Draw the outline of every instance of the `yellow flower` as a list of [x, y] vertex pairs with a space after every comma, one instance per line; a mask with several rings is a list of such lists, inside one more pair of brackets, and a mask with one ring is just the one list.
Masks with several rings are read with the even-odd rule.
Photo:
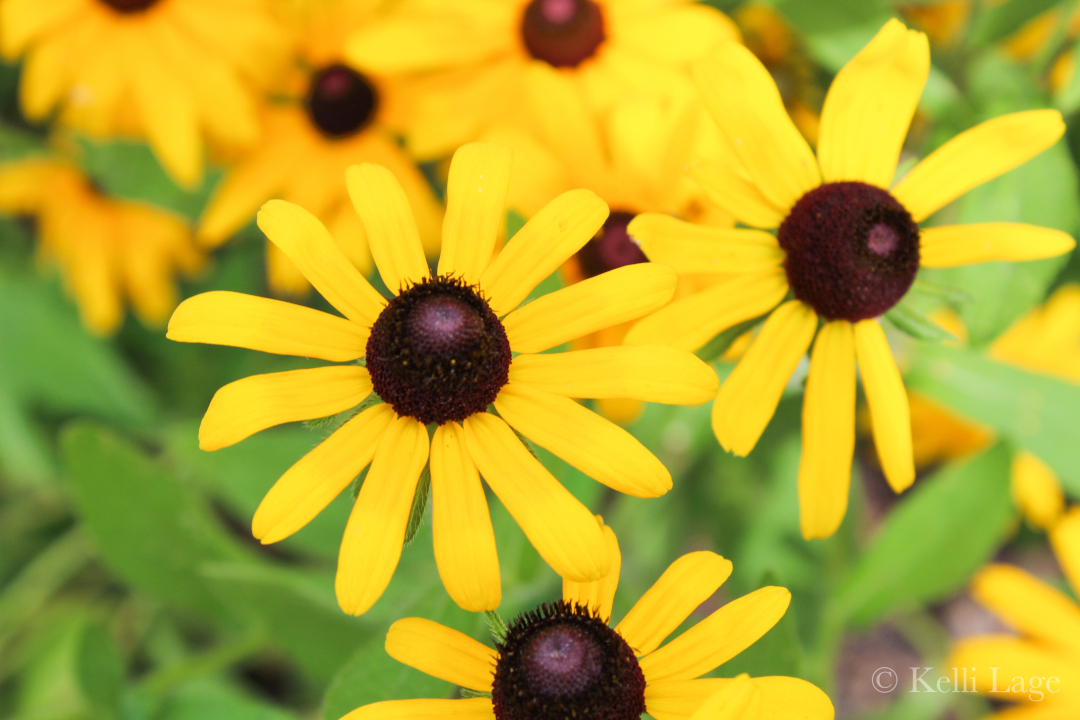
[[729, 19], [717, 10], [688, 0], [629, 2], [614, 0], [466, 0], [440, 5], [420, 0], [403, 0], [385, 21], [356, 34], [347, 48], [348, 57], [358, 67], [385, 74], [425, 74], [416, 80], [416, 121], [408, 128], [407, 139], [412, 151], [423, 158], [441, 157], [460, 144], [480, 137], [486, 128], [503, 123], [531, 129], [533, 116], [543, 110], [547, 100], [544, 82], [560, 82], [582, 95], [592, 110], [601, 111], [631, 93], [667, 94], [674, 85], [686, 84], [688, 64], [706, 55], [719, 41], [736, 38], [738, 33]]
[[990, 120], [963, 133], [933, 152], [896, 184], [892, 182], [902, 143], [930, 69], [927, 38], [893, 20], [837, 75], [824, 102], [817, 158], [786, 115], [778, 91], [764, 67], [742, 45], [727, 43], [696, 70], [705, 101], [729, 143], [732, 162], [699, 164], [693, 171], [719, 204], [752, 228], [779, 229], [777, 237], [760, 229], [717, 229], [694, 226], [668, 217], [643, 214], [629, 228], [651, 260], [671, 264], [680, 272], [717, 272], [730, 277], [705, 291], [677, 301], [635, 325], [626, 342], [663, 342], [694, 350], [723, 329], [768, 313], [760, 333], [723, 385], [714, 404], [713, 427], [723, 447], [741, 456], [751, 451], [772, 416], [790, 376], [815, 339], [803, 410], [803, 449], [799, 477], [802, 528], [805, 538], [829, 537], [846, 513], [855, 431], [856, 359], [870, 411], [875, 441], [886, 477], [898, 493], [914, 480], [909, 410], [903, 384], [878, 318], [904, 297], [920, 266], [945, 267], [995, 260], [1015, 261], [1055, 256], [1073, 249], [1074, 239], [1060, 231], [1012, 222], [921, 228], [916, 224], [972, 188], [1019, 165], [1056, 142], [1065, 129], [1059, 113], [1050, 109], [1022, 112]]
[[224, 147], [248, 145], [258, 137], [252, 82], [265, 81], [282, 49], [280, 32], [259, 0], [0, 0], [0, 54], [11, 60], [25, 54], [19, 97], [24, 113], [33, 120], [43, 120], [58, 106], [61, 122], [96, 136], [131, 134], [146, 138], [166, 170], [180, 183], [191, 188], [201, 181], [204, 137]]
[[[1076, 718], [1080, 712], [1080, 609], [1073, 598], [1016, 566], [993, 564], [982, 570], [973, 581], [971, 595], [1019, 635], [1004, 634], [970, 637], [957, 641], [948, 661], [948, 667], [966, 668], [970, 687], [994, 700], [1016, 702], [989, 717], [1002, 720]], [[1073, 509], [1051, 530], [1050, 539], [1057, 559], [1073, 592], [1080, 593], [1080, 509]]]
[[453, 629], [422, 618], [405, 618], [392, 624], [385, 643], [387, 653], [400, 662], [476, 693], [490, 693], [490, 698], [393, 700], [370, 704], [348, 713], [341, 720], [385, 720], [408, 718], [479, 720], [526, 720], [533, 717], [572, 717], [581, 720], [636, 720], [644, 711], [657, 720], [742, 720], [759, 717], [780, 720], [833, 720], [834, 710], [828, 697], [814, 685], [793, 677], [699, 678], [751, 646], [782, 617], [790, 601], [790, 593], [782, 587], [766, 587], [729, 602], [664, 646], [660, 646], [731, 574], [732, 562], [706, 550], [685, 555], [674, 562], [616, 626], [609, 627], [612, 603], [619, 577], [620, 555], [614, 532], [604, 526], [604, 535], [613, 555], [613, 572], [599, 582], [577, 583], [564, 580], [562, 602], [548, 604], [517, 617], [495, 650]]
[[[297, 67], [279, 101], [265, 107], [263, 139], [233, 165], [211, 199], [200, 222], [199, 240], [209, 247], [218, 246], [252, 218], [261, 204], [275, 196], [304, 207], [320, 219], [353, 263], [366, 275], [372, 270], [366, 237], [340, 180], [348, 166], [368, 161], [389, 168], [405, 189], [427, 254], [437, 255], [441, 209], [424, 177], [401, 149], [385, 123], [395, 115], [395, 87], [390, 79], [362, 74], [342, 64], [342, 49], [346, 35], [370, 21], [370, 4], [327, 0], [317, 5], [300, 7], [287, 17], [295, 33], [299, 51]], [[272, 243], [267, 245], [267, 263], [270, 286], [278, 294], [305, 295], [311, 288], [300, 272]]]
[[687, 352], [666, 347], [618, 348], [551, 354], [542, 352], [582, 335], [645, 314], [670, 300], [676, 282], [673, 270], [649, 263], [623, 268], [519, 306], [531, 290], [592, 236], [609, 214], [603, 202], [586, 189], [567, 192], [539, 211], [492, 260], [512, 161], [508, 147], [477, 143], [460, 148], [451, 162], [446, 217], [437, 274], [432, 277], [403, 191], [388, 169], [366, 164], [348, 169], [347, 184], [382, 278], [395, 295], [388, 303], [354, 268], [316, 218], [296, 205], [273, 199], [259, 211], [258, 225], [345, 318], [282, 302], [227, 292], [206, 293], [183, 302], [170, 321], [168, 337], [180, 341], [217, 343], [344, 363], [366, 357], [366, 365], [340, 365], [250, 377], [225, 386], [215, 395], [200, 427], [200, 447], [209, 450], [225, 447], [271, 425], [337, 414], [357, 405], [374, 390], [381, 402], [357, 414], [282, 476], [255, 513], [252, 533], [264, 543], [280, 541], [305, 525], [370, 463], [342, 542], [336, 586], [340, 605], [349, 613], [362, 614], [381, 596], [397, 564], [419, 474], [430, 459], [435, 553], [440, 575], [451, 597], [467, 610], [487, 610], [500, 604], [499, 567], [479, 471], [544, 559], [561, 574], [585, 582], [606, 575], [611, 561], [599, 527], [589, 511], [550, 475], [515, 434], [515, 430], [611, 488], [637, 496], [657, 496], [671, 488], [670, 474], [657, 459], [627, 432], [586, 409], [570, 398], [628, 397], [659, 402], [701, 403], [715, 392], [716, 382], [710, 369]]
[[121, 323], [126, 299], [145, 324], [156, 326], [163, 324], [176, 304], [175, 273], [191, 274], [201, 266], [203, 260], [193, 241], [191, 229], [182, 218], [158, 208], [140, 203], [111, 199], [100, 194], [76, 168], [64, 162], [50, 159], [28, 159], [0, 167], [0, 212], [34, 215], [38, 219], [42, 257], [58, 266], [67, 287], [79, 306], [84, 325], [99, 336], [114, 332]]

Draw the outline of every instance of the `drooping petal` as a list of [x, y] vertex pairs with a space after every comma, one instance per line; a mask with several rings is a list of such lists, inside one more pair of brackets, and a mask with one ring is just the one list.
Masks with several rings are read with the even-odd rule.
[[714, 432], [723, 447], [738, 456], [745, 456], [752, 450], [774, 413], [785, 387], [795, 368], [808, 349], [817, 326], [817, 316], [810, 308], [796, 299], [779, 306], [768, 318], [746, 353], [721, 387], [713, 407], [712, 420]]
[[762, 699], [760, 690], [750, 677], [744, 673], [735, 678], [705, 700], [701, 706], [690, 716], [691, 720], [760, 720], [762, 712]]
[[604, 328], [637, 318], [668, 303], [675, 291], [678, 277], [671, 268], [652, 263], [640, 263], [622, 267], [571, 285], [539, 298], [512, 312], [503, 321], [512, 350], [519, 353], [537, 353]]
[[876, 318], [855, 323], [854, 328], [856, 355], [871, 417], [875, 444], [885, 477], [895, 492], [901, 492], [914, 482], [915, 475], [910, 415], [907, 393], [882, 328]]
[[167, 337], [175, 341], [227, 345], [278, 354], [317, 358], [334, 362], [343, 362], [357, 359], [365, 354], [369, 330], [342, 318], [292, 303], [227, 291], [211, 291], [187, 299], [178, 306], [169, 321]]
[[737, 655], [756, 641], [778, 622], [790, 603], [790, 594], [785, 588], [768, 586], [728, 603], [666, 645], [640, 659], [640, 665], [649, 685], [671, 680], [689, 680], [708, 672]]
[[367, 368], [350, 365], [303, 369], [252, 376], [228, 384], [216, 392], [199, 427], [199, 449], [211, 451], [234, 444], [261, 430], [283, 423], [331, 416], [358, 404], [372, 392], [372, 383]]
[[364, 411], [346, 423], [287, 470], [278, 480], [263, 499], [255, 513], [252, 523], [252, 534], [264, 544], [280, 541], [302, 528], [343, 491], [373, 458], [386, 429], [395, 418], [394, 411], [387, 405], [381, 403]]
[[[1016, 678], [1059, 678], [1058, 691], [1071, 687], [1076, 687], [1075, 683], [1080, 682], [1080, 668], [1076, 663], [1074, 655], [1065, 654], [1054, 648], [1015, 637], [998, 635], [994, 636], [980, 636], [957, 640], [945, 666], [967, 668], [971, 676], [977, 678], [977, 689], [997, 700], [1028, 701], [1028, 689], [1026, 681], [1022, 690], [1014, 682]], [[1075, 717], [1075, 709], [1071, 708], [1072, 712]]]
[[726, 581], [732, 571], [732, 562], [710, 551], [698, 551], [683, 555], [670, 565], [652, 587], [640, 598], [615, 629], [626, 641], [638, 656], [647, 655], [653, 651]]
[[390, 171], [379, 165], [365, 163], [347, 168], [346, 175], [347, 189], [353, 205], [363, 224], [372, 256], [386, 286], [396, 295], [408, 285], [430, 277], [430, 273], [411, 207], [400, 184]]
[[1041, 109], [1015, 113], [988, 120], [956, 136], [925, 158], [894, 187], [892, 193], [911, 214], [916, 222], [921, 222], [942, 207], [970, 190], [1020, 165], [1053, 145], [1064, 134], [1065, 126], [1059, 111]]
[[573, 398], [627, 398], [670, 404], [699, 404], [715, 397], [718, 387], [715, 371], [689, 352], [662, 345], [604, 347], [557, 353], [518, 355], [511, 364], [509, 379], [512, 384], [524, 385]]
[[1066, 233], [1055, 229], [1020, 223], [1006, 223], [1002, 222], [934, 227], [920, 230], [920, 265], [927, 267], [949, 267], [993, 261], [1024, 261], [1059, 256], [1075, 248], [1075, 240]]
[[777, 267], [783, 262], [785, 255], [774, 236], [764, 231], [696, 225], [670, 216], [654, 213], [637, 215], [628, 227], [628, 233], [651, 261], [671, 266], [680, 274], [714, 273], [727, 274], [755, 273]]
[[1076, 649], [1080, 648], [1080, 607], [1065, 594], [1019, 567], [1002, 564], [993, 564], [982, 569], [974, 579], [970, 590], [972, 597], [1017, 631], [1048, 645]]
[[899, 20], [891, 19], [878, 33], [837, 75], [830, 86], [823, 106], [818, 144], [818, 157], [825, 182], [860, 181], [886, 189], [891, 185], [902, 145], [929, 73], [930, 51], [926, 34], [906, 28]]
[[491, 692], [495, 666], [499, 656], [497, 651], [456, 630], [424, 618], [410, 617], [393, 622], [387, 634], [385, 645], [386, 652], [397, 661], [421, 671], [428, 675], [445, 680], [457, 686], [483, 692]]
[[462, 147], [453, 155], [447, 183], [447, 207], [443, 225], [442, 248], [438, 266], [438, 274], [451, 274], [462, 278], [471, 284], [477, 284], [490, 261], [498, 231], [503, 220], [505, 201], [510, 176], [512, 153], [508, 147], [489, 143], [471, 143]]
[[[751, 678], [761, 693], [761, 720], [833, 720], [835, 712], [829, 697], [812, 683], [797, 678], [780, 676]], [[701, 679], [667, 682], [647, 686], [645, 694], [648, 711], [657, 720], [687, 720], [708, 698], [735, 681], [728, 678], [699, 678]]]
[[367, 611], [379, 598], [389, 583], [400, 558], [407, 524], [418, 478], [428, 459], [429, 439], [425, 427], [413, 418], [399, 417], [388, 425], [384, 432], [358, 496], [346, 527], [339, 554], [335, 589], [341, 609], [352, 615], [359, 615]]
[[786, 275], [781, 267], [767, 272], [737, 276], [685, 297], [679, 298], [639, 321], [629, 330], [624, 341], [627, 345], [650, 344], [668, 345], [688, 351], [695, 351], [721, 332], [742, 322], [761, 316], [776, 307], [785, 297], [789, 288]]
[[708, 58], [694, 66], [694, 75], [706, 106], [732, 145], [737, 156], [761, 193], [777, 208], [790, 209], [802, 195], [820, 184], [819, 168], [813, 153], [786, 113], [780, 94], [771, 76], [758, 59], [743, 45], [733, 42], [725, 42]]
[[514, 429], [596, 480], [620, 492], [637, 497], [656, 497], [668, 491], [672, 485], [670, 474], [660, 461], [626, 430], [586, 408], [574, 400], [525, 385], [506, 384], [494, 401], [495, 409]]
[[1074, 593], [1080, 592], [1080, 508], [1072, 507], [1050, 532], [1050, 540], [1056, 557]]
[[347, 318], [367, 329], [374, 323], [386, 302], [350, 262], [319, 220], [313, 215], [299, 206], [282, 200], [270, 200], [262, 206], [257, 215], [257, 224], [266, 235], [297, 267], [322, 296]]
[[610, 572], [611, 560], [603, 534], [594, 516], [539, 463], [504, 421], [489, 413], [478, 413], [464, 420], [464, 432], [468, 452], [480, 472], [544, 560], [562, 577], [581, 582], [595, 581]]
[[352, 711], [341, 718], [341, 720], [491, 720], [495, 717], [491, 698], [479, 697], [459, 699], [415, 699], [383, 701], [367, 705]]
[[562, 594], [563, 600], [588, 608], [605, 622], [609, 622], [615, 593], [618, 585], [621, 567], [621, 554], [616, 536], [609, 526], [604, 525], [602, 528], [611, 558], [611, 569], [607, 575], [598, 580], [590, 582], [577, 582], [567, 579], [563, 579]]
[[701, 185], [710, 201], [729, 213], [741, 222], [751, 227], [767, 229], [776, 228], [781, 224], [790, 208], [780, 208], [764, 195], [735, 157], [727, 161], [699, 160], [690, 165], [689, 170], [692, 177]]
[[461, 607], [473, 613], [496, 609], [501, 601], [501, 579], [494, 534], [487, 502], [478, 472], [465, 448], [462, 427], [453, 421], [437, 427], [432, 439], [430, 460], [432, 495], [432, 522], [434, 553], [440, 577], [450, 596]]
[[502, 316], [517, 307], [535, 287], [589, 241], [601, 227], [608, 216], [608, 207], [594, 192], [584, 189], [576, 189], [563, 193], [542, 208], [520, 229], [483, 273], [480, 284], [496, 314]]
[[1014, 454], [1011, 471], [1011, 489], [1014, 502], [1029, 522], [1036, 526], [1045, 530], [1053, 527], [1064, 513], [1065, 507], [1065, 499], [1059, 480], [1053, 470], [1037, 457], [1027, 451], [1019, 451]]
[[843, 519], [847, 507], [855, 440], [856, 375], [854, 333], [851, 323], [842, 320], [826, 323], [818, 334], [813, 348], [803, 407], [803, 445], [798, 477], [801, 528], [804, 539], [826, 538], [834, 533]]

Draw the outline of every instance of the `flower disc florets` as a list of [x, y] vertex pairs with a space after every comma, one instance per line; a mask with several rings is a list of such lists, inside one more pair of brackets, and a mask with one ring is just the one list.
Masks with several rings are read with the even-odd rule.
[[647, 262], [647, 258], [641, 249], [630, 237], [627, 228], [636, 215], [626, 211], [612, 211], [597, 234], [577, 252], [577, 260], [585, 277], [592, 277], [631, 264]]
[[634, 653], [622, 637], [586, 608], [561, 601], [541, 606], [535, 611], [523, 614], [510, 625], [505, 641], [498, 647], [500, 655], [495, 671], [492, 694], [496, 720], [637, 720], [645, 710], [645, 678]]
[[439, 276], [413, 285], [391, 300], [373, 325], [366, 349], [366, 362], [375, 392], [401, 416], [410, 416], [425, 424], [461, 421], [473, 414], [484, 411], [508, 380], [511, 352], [505, 331], [500, 321], [476, 289], [458, 278]]
[[880, 316], [894, 306], [910, 288], [919, 266], [919, 229], [908, 211], [886, 190], [860, 182], [837, 182], [822, 185], [801, 197], [779, 228], [778, 242], [786, 253], [785, 267], [789, 283], [796, 298], [812, 307], [819, 316], [829, 320], [859, 321]]
[[333, 64], [313, 73], [306, 102], [306, 106], [311, 120], [324, 135], [331, 138], [340, 138], [354, 133], [364, 128], [373, 118], [378, 102], [378, 92], [365, 77], [351, 68], [341, 64]]
[[145, 11], [158, 2], [158, 0], [102, 0], [105, 4], [120, 13], [135, 13]]
[[522, 38], [528, 52], [535, 58], [546, 62], [555, 67], [574, 67], [594, 55], [606, 36], [602, 11], [593, 0], [532, 0], [525, 10], [522, 21]]

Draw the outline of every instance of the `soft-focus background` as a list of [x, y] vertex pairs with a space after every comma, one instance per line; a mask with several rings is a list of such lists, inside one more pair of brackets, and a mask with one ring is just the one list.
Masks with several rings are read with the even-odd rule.
[[[69, 106], [26, 113], [19, 85], [51, 77], [8, 39], [0, 76], [0, 455], [0, 716], [20, 720], [276, 720], [338, 717], [361, 704], [389, 698], [449, 696], [452, 687], [393, 662], [381, 649], [387, 626], [400, 616], [421, 615], [485, 639], [485, 619], [457, 608], [443, 591], [433, 562], [429, 522], [405, 552], [391, 586], [371, 612], [357, 619], [341, 613], [332, 594], [336, 553], [351, 501], [347, 492], [305, 529], [280, 544], [262, 548], [248, 532], [253, 510], [275, 479], [326, 434], [326, 429], [287, 424], [211, 454], [197, 449], [198, 421], [218, 387], [247, 375], [309, 366], [304, 360], [165, 340], [164, 324], [176, 300], [215, 288], [282, 297], [330, 309], [275, 263], [249, 213], [193, 240], [192, 231], [222, 178], [264, 151], [251, 175], [270, 174], [286, 155], [268, 117], [305, 87], [303, 78], [251, 81], [264, 130], [243, 153], [211, 140], [202, 178], [157, 139], [154, 152], [138, 128], [81, 121]], [[566, 486], [616, 530], [624, 555], [616, 618], [684, 551], [708, 548], [734, 560], [734, 575], [698, 615], [764, 584], [784, 584], [794, 593], [789, 613], [762, 640], [717, 672], [800, 675], [828, 691], [841, 718], [924, 720], [982, 718], [991, 706], [977, 695], [879, 692], [871, 682], [878, 667], [898, 668], [904, 689], [909, 666], [943, 667], [953, 639], [1003, 628], [964, 592], [972, 575], [991, 558], [1016, 563], [1068, 592], [1043, 530], [1054, 491], [1027, 494], [1010, 484], [1014, 459], [1029, 450], [1059, 483], [1067, 497], [1080, 497], [1080, 291], [1080, 263], [1070, 257], [922, 272], [903, 319], [887, 327], [909, 388], [920, 476], [914, 488], [896, 498], [882, 477], [865, 423], [857, 447], [850, 509], [840, 532], [826, 541], [803, 542], [799, 533], [796, 483], [803, 368], [798, 371], [762, 441], [745, 460], [723, 453], [708, 424], [709, 407], [650, 406], [627, 427], [671, 469], [675, 488], [661, 499], [640, 500], [614, 494], [541, 450], [541, 460]], [[934, 65], [901, 162], [910, 163], [980, 120], [1025, 108], [1057, 107], [1070, 123], [1065, 140], [1018, 169], [968, 194], [943, 213], [960, 222], [1010, 220], [1080, 232], [1077, 174], [1080, 30], [1077, 0], [962, 0], [892, 3], [885, 0], [789, 0], [773, 3], [714, 0], [774, 75], [796, 123], [811, 141], [830, 77], [892, 16], [929, 33]], [[557, 597], [559, 582], [497, 501], [491, 503], [503, 574], [503, 617]], [[350, 220], [337, 214], [350, 156], [336, 164], [312, 145], [272, 195], [304, 196], [347, 234]], [[314, 34], [297, 18], [321, 0], [279, 0], [265, 12], [284, 39], [281, 63], [301, 74], [333, 60], [334, 23]], [[391, 112], [374, 156], [404, 167], [436, 217], [449, 152], [404, 148]], [[1052, 296], [1053, 318], [1022, 336], [1002, 337]], [[738, 352], [713, 343], [706, 356], [724, 377]], [[534, 208], [524, 203], [506, 218], [510, 234]], [[0, 23], [11, 14], [30, 3], [0, 0]], [[949, 329], [961, 341], [943, 340], [925, 318]], [[526, 150], [545, 143], [505, 133]], [[546, 292], [568, 281], [563, 272], [545, 282]], [[441, 82], [430, 73], [410, 94]], [[432, 112], [421, 100], [401, 112]], [[395, 10], [388, 0], [371, 17]]]

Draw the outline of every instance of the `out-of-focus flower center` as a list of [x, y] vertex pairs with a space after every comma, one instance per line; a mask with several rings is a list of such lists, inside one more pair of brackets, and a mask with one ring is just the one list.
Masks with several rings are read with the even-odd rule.
[[400, 415], [413, 417], [425, 424], [461, 421], [473, 414], [484, 411], [508, 380], [511, 352], [504, 328], [487, 303], [474, 288], [452, 277], [442, 276], [413, 285], [390, 301], [373, 325], [366, 351], [366, 362], [376, 393]]
[[323, 134], [331, 138], [339, 138], [350, 135], [366, 127], [373, 118], [378, 105], [378, 93], [371, 83], [361, 74], [344, 65], [334, 64], [315, 72], [312, 77], [306, 105], [310, 118]]
[[496, 720], [637, 720], [645, 710], [645, 679], [634, 653], [622, 637], [586, 608], [560, 602], [542, 606], [535, 611], [520, 616], [509, 628], [505, 642], [498, 647], [500, 655], [491, 692]]
[[628, 224], [636, 217], [634, 213], [623, 211], [613, 211], [597, 233], [576, 255], [583, 274], [589, 278], [631, 264], [647, 262], [647, 258], [641, 249], [630, 237], [627, 230]]
[[535, 58], [546, 62], [555, 67], [573, 67], [593, 56], [606, 37], [603, 14], [599, 5], [591, 0], [531, 0], [524, 13], [521, 28], [523, 41], [529, 53]]
[[880, 316], [898, 303], [911, 286], [919, 266], [919, 228], [905, 208], [886, 190], [860, 182], [838, 182], [825, 184], [805, 194], [795, 205], [779, 228], [778, 241], [786, 253], [785, 268], [794, 296], [809, 305], [821, 316], [829, 320], [847, 320], [853, 322]]
[[120, 13], [135, 13], [145, 11], [158, 2], [158, 0], [100, 0], [105, 4]]

